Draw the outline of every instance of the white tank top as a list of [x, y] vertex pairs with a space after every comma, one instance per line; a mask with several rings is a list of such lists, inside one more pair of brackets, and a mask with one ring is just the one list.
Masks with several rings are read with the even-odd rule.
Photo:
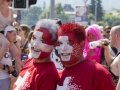
[[[1, 64], [5, 65], [12, 66], [12, 58], [11, 60], [12, 57], [10, 52], [9, 49], [8, 49], [5, 54], [1, 61], [0, 62]], [[10, 77], [10, 76], [7, 71], [0, 69], [0, 79], [5, 79]]]
[[2, 14], [0, 10], [0, 31], [3, 31], [7, 25], [11, 25], [12, 22], [11, 17], [11, 8], [9, 8], [9, 15], [6, 19]]

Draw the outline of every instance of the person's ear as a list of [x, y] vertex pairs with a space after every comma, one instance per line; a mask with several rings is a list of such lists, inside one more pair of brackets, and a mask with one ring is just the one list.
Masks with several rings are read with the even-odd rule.
[[85, 44], [85, 40], [81, 41], [80, 44], [81, 48], [84, 48]]
[[120, 34], [116, 34], [117, 38], [120, 38]]

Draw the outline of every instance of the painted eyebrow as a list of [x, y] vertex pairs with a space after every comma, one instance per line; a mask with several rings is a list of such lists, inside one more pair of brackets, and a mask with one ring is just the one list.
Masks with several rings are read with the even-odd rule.
[[70, 43], [74, 43], [74, 41], [73, 40], [69, 40]]

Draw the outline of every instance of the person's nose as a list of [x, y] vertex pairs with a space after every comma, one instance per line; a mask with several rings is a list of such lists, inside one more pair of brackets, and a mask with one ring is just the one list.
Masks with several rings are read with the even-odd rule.
[[65, 44], [62, 45], [62, 50], [65, 51], [67, 51], [67, 45]]
[[33, 45], [35, 46], [33, 47], [39, 47], [40, 43], [39, 45], [40, 42], [37, 40], [36, 40]]

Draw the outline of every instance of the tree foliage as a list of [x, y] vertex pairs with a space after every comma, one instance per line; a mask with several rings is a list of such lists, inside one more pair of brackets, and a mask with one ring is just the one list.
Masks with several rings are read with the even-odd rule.
[[[48, 8], [43, 11], [42, 11], [41, 7], [33, 6], [35, 7], [31, 7], [29, 10], [21, 11], [21, 23], [26, 24], [30, 26], [35, 25], [36, 23], [39, 19], [50, 18], [50, 9]], [[98, 1], [98, 5], [97, 9], [98, 7], [97, 12], [98, 10], [97, 16], [98, 14], [97, 19], [98, 20], [97, 24], [105, 26], [104, 25], [114, 26], [120, 24], [120, 10], [117, 10], [117, 13], [119, 14], [114, 13], [116, 14], [113, 13], [112, 15], [112, 13], [106, 14], [103, 15], [103, 11], [101, 3], [101, 0], [96, 0]], [[55, 18], [60, 18], [62, 22], [62, 23], [69, 22], [70, 20], [70, 16], [66, 14], [65, 13], [63, 8], [61, 4], [62, 3], [59, 3], [55, 5]], [[89, 19], [88, 23], [90, 24], [91, 21], [94, 21], [94, 17], [95, 5], [95, 0], [91, 0], [91, 4], [89, 8], [89, 9], [88, 19], [89, 17], [88, 21]], [[17, 13], [16, 10], [15, 13]]]
[[57, 3], [55, 6], [55, 11], [57, 15], [59, 15], [64, 12], [63, 8], [61, 4], [62, 3]]
[[[55, 18], [59, 18], [62, 22], [63, 23], [64, 23], [70, 20], [70, 18], [68, 14], [67, 16], [64, 12], [64, 10], [61, 4], [62, 3], [59, 3], [55, 5]], [[48, 9], [45, 9], [39, 17], [39, 19], [50, 18], [50, 9], [46, 8]]]
[[90, 22], [93, 21], [94, 21], [94, 15], [92, 13], [88, 13], [88, 24], [92, 23]]
[[41, 7], [39, 7], [33, 6], [35, 7], [31, 7], [29, 10], [23, 11], [21, 11], [21, 23], [22, 23], [26, 24], [30, 26], [35, 25], [39, 18], [38, 18], [41, 13], [42, 12]]
[[110, 13], [111, 14], [105, 14], [103, 18], [104, 20], [104, 22], [108, 23], [108, 25], [112, 26], [119, 25], [120, 23], [120, 15], [118, 14], [119, 15], [114, 15]]
[[89, 8], [89, 13], [93, 13], [91, 14], [95, 15], [95, 5], [97, 1], [97, 21], [101, 21], [104, 14], [103, 11], [102, 3], [101, 0], [91, 0], [91, 4]]
[[103, 21], [99, 21], [96, 23], [100, 26], [104, 26], [103, 27], [108, 25], [108, 23], [106, 23]]
[[55, 8], [56, 18], [59, 18], [62, 22], [63, 23], [68, 22], [70, 19], [69, 15], [65, 14], [64, 11], [63, 7], [62, 7], [61, 3], [59, 3], [55, 5]]
[[50, 9], [49, 8], [45, 9], [39, 16], [39, 20], [40, 19], [50, 18]]

